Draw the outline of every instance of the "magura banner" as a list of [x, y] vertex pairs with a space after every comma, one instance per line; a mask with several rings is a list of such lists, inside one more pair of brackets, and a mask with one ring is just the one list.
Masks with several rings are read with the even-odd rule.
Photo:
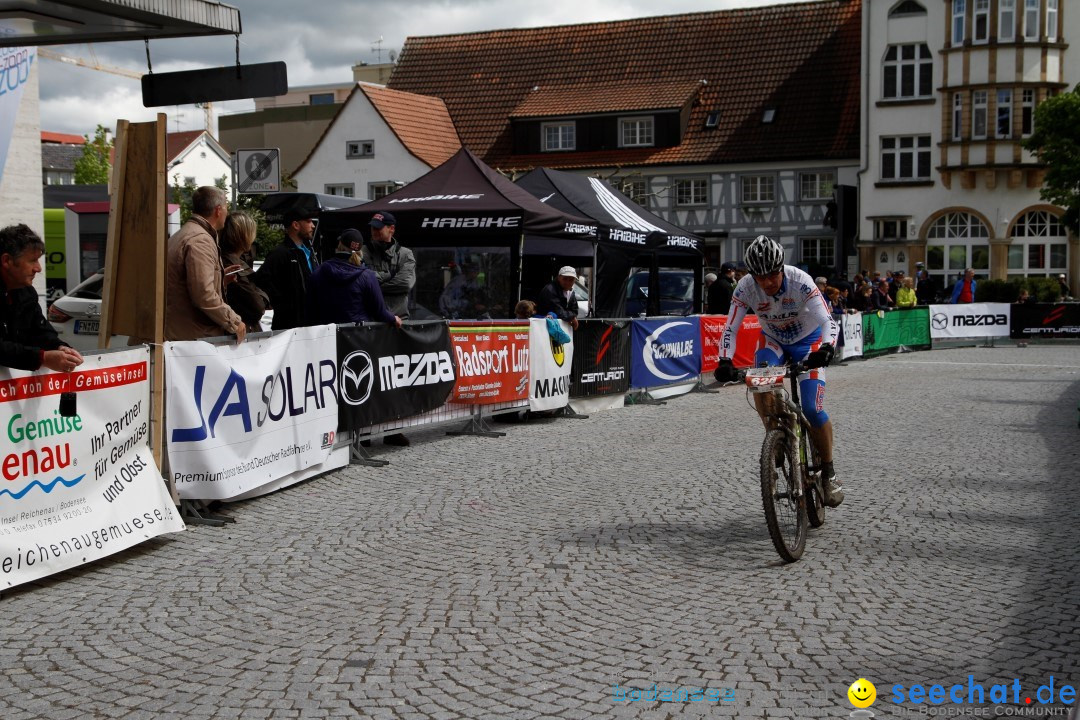
[[[574, 350], [573, 340], [565, 343], [558, 342], [549, 332], [547, 318], [534, 318], [530, 320], [529, 388], [529, 408], [534, 411], [556, 410], [569, 404], [570, 380]], [[564, 333], [572, 338], [573, 331], [567, 321], [557, 320]]]
[[[727, 321], [727, 316], [719, 315], [701, 315], [700, 319], [701, 345], [702, 349], [701, 364], [701, 374], [713, 373], [718, 365], [720, 341], [722, 333]], [[761, 333], [761, 328], [756, 316], [745, 316], [736, 336], [736, 352], [732, 363], [737, 367], [748, 367], [752, 365]]]
[[[145, 347], [89, 356], [73, 373], [25, 372], [0, 368], [0, 417], [5, 435], [0, 463], [0, 587], [11, 587], [105, 557], [158, 535], [185, 529], [147, 445], [149, 432], [149, 350]], [[67, 417], [59, 415], [59, 395], [63, 392], [76, 392], [77, 414]]]
[[166, 342], [167, 401], [166, 428], [171, 477], [182, 499], [229, 500], [252, 496], [260, 488], [267, 492], [347, 464], [347, 448], [334, 452], [338, 418], [335, 326], [302, 327], [267, 338], [249, 340], [239, 345], [215, 345], [201, 341]]
[[946, 304], [929, 306], [930, 322], [930, 334], [932, 339], [986, 337], [1008, 337], [1010, 329], [1010, 305], [1005, 303], [971, 303], [969, 304]]
[[529, 321], [514, 322], [508, 321], [503, 323], [481, 322], [452, 322], [449, 331], [457, 368], [457, 380], [452, 393], [451, 402], [470, 404], [490, 404], [525, 400], [528, 395], [529, 363]]

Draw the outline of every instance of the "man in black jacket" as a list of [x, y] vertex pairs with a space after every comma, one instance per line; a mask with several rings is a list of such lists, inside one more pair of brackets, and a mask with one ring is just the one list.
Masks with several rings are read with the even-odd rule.
[[309, 278], [318, 263], [311, 245], [314, 233], [314, 213], [297, 210], [288, 210], [283, 218], [287, 237], [269, 253], [262, 266], [254, 276], [255, 283], [268, 294], [274, 314], [271, 328], [275, 331], [305, 326], [307, 289]]
[[537, 305], [537, 313], [544, 316], [553, 311], [560, 319], [568, 321], [575, 330], [578, 326], [578, 302], [573, 290], [577, 278], [575, 269], [570, 266], [563, 266], [555, 280], [544, 287], [541, 291], [539, 301]]
[[733, 291], [736, 285], [735, 274], [736, 267], [734, 263], [726, 262], [722, 264], [720, 277], [710, 285], [707, 300], [709, 314], [726, 316], [729, 312]]
[[70, 372], [84, 361], [81, 354], [61, 341], [57, 333], [45, 318], [32, 283], [36, 274], [41, 272], [40, 258], [44, 250], [44, 243], [36, 233], [24, 224], [7, 226], [0, 231], [0, 290], [4, 294], [0, 304], [0, 365], [21, 370], [33, 371], [43, 367], [59, 372]]

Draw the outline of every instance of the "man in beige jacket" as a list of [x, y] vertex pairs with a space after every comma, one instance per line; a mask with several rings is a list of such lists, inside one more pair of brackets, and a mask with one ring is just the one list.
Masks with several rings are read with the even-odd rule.
[[246, 328], [238, 314], [229, 307], [224, 298], [225, 286], [236, 279], [236, 274], [227, 274], [241, 266], [223, 267], [220, 260], [217, 237], [225, 222], [228, 212], [226, 194], [217, 187], [204, 186], [195, 190], [192, 197], [192, 216], [168, 241], [165, 324], [165, 340], [192, 340], [229, 334], [236, 335], [238, 344], [244, 340]]

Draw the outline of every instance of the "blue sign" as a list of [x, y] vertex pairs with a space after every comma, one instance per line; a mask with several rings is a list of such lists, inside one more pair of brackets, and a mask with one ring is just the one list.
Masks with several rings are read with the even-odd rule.
[[699, 321], [697, 317], [633, 320], [631, 331], [631, 388], [655, 387], [697, 380], [701, 366], [701, 350]]

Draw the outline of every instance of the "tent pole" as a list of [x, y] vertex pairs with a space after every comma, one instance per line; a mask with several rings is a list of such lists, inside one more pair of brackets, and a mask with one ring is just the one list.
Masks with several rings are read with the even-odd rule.
[[[515, 303], [523, 299], [522, 293], [523, 271], [523, 263], [524, 251], [525, 235], [523, 231], [519, 238], [519, 245], [517, 275], [517, 286], [516, 299]], [[511, 307], [511, 315], [515, 310]]]

